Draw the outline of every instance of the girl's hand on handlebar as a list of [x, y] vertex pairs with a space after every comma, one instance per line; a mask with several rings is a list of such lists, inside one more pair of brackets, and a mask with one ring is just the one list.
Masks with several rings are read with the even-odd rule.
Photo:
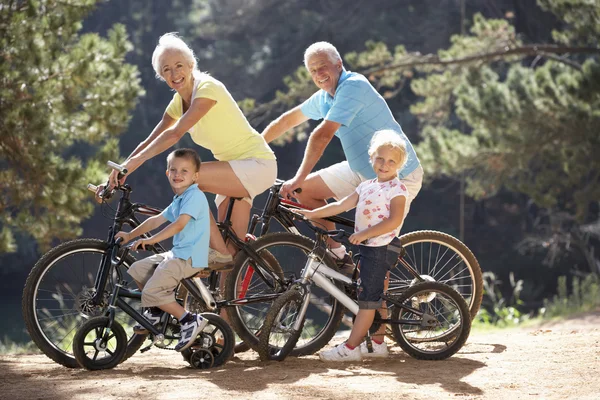
[[300, 209], [296, 209], [292, 211], [298, 214], [299, 214], [308, 219], [314, 219], [313, 214], [314, 216], [314, 212], [311, 210]]
[[357, 245], [361, 244], [368, 239], [368, 237], [360, 232], [355, 232], [357, 233], [352, 234], [349, 238], [350, 243]]

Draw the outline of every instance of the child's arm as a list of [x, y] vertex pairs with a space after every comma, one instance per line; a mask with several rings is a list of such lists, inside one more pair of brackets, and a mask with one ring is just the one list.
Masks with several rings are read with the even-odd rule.
[[144, 238], [140, 239], [133, 243], [132, 250], [136, 250], [138, 246], [141, 246], [144, 250], [146, 245], [151, 245], [169, 238], [173, 236], [183, 230], [186, 225], [192, 217], [187, 214], [181, 214], [176, 220], [167, 226], [159, 232], [149, 238]]
[[406, 196], [395, 196], [390, 202], [390, 215], [388, 219], [383, 220], [369, 228], [357, 232], [350, 236], [349, 241], [353, 244], [358, 244], [372, 237], [376, 237], [391, 232], [403, 223], [406, 200]]
[[352, 194], [337, 202], [333, 202], [322, 207], [312, 210], [304, 210], [300, 209], [295, 211], [303, 215], [307, 218], [311, 220], [330, 216], [332, 215], [336, 215], [356, 207], [359, 197], [358, 192], [353, 192]]
[[125, 243], [129, 242], [131, 239], [144, 234], [157, 228], [163, 224], [169, 221], [161, 214], [154, 216], [147, 219], [141, 224], [130, 232], [121, 231], [115, 234], [115, 238], [122, 237]]

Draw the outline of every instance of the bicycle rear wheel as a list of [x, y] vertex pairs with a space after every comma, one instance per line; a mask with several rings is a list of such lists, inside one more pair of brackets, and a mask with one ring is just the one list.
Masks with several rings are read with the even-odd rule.
[[[73, 354], [73, 339], [78, 328], [92, 317], [103, 315], [114, 284], [124, 280], [133, 281], [126, 273], [127, 268], [135, 261], [130, 255], [117, 270], [113, 269], [109, 275], [106, 287], [104, 291], [102, 304], [91, 306], [90, 301], [94, 293], [94, 282], [99, 270], [102, 258], [109, 248], [106, 242], [95, 239], [80, 239], [61, 244], [47, 252], [35, 265], [27, 278], [22, 299], [22, 312], [29, 335], [43, 353], [57, 363], [70, 368], [80, 367]], [[127, 349], [123, 360], [127, 359], [139, 349], [147, 336], [134, 334], [128, 338]], [[132, 327], [136, 322], [123, 312], [116, 312], [115, 320], [124, 327]], [[128, 302], [135, 302], [131, 298]], [[136, 287], [133, 282], [131, 287]]]
[[[447, 285], [437, 282], [421, 282], [411, 287], [399, 296], [397, 301], [405, 307], [394, 306], [391, 315], [392, 320], [413, 321], [417, 324], [397, 323], [391, 324], [393, 334], [396, 341], [402, 349], [414, 358], [428, 360], [440, 360], [445, 359], [453, 355], [462, 348], [468, 338], [471, 327], [471, 321], [468, 306], [460, 294]], [[410, 308], [417, 310], [419, 314], [413, 312]]]
[[[480, 308], [483, 296], [483, 279], [480, 265], [471, 251], [459, 240], [445, 233], [427, 230], [407, 233], [401, 236], [400, 240], [407, 254], [402, 258], [426, 280], [444, 283], [450, 286], [464, 298], [469, 307], [471, 318], [474, 318]], [[400, 262], [390, 272], [388, 293], [393, 294], [400, 293], [418, 282]]]
[[[322, 289], [314, 286], [307, 311], [305, 324], [292, 355], [299, 356], [311, 354], [326, 345], [337, 330], [343, 315], [343, 306], [334, 298]], [[250, 245], [259, 254], [266, 251], [276, 259], [286, 279], [290, 283], [300, 276], [307, 260], [307, 255], [314, 249], [314, 242], [308, 238], [290, 233], [270, 233], [258, 239]], [[234, 263], [234, 267], [227, 277], [225, 296], [227, 300], [240, 299], [249, 299], [253, 296], [245, 290], [251, 287], [253, 295], [270, 294], [283, 292], [287, 287], [280, 287], [270, 288], [257, 274], [253, 272], [254, 260], [244, 252], [240, 251]], [[227, 308], [229, 319], [233, 328], [240, 338], [258, 352], [258, 339], [267, 313], [274, 300], [244, 304]], [[337, 270], [335, 264], [328, 255], [324, 255], [323, 261], [327, 266]]]

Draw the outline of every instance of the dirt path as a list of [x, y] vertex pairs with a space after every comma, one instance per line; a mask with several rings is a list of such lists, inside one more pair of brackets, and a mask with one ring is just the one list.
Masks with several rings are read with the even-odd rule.
[[473, 333], [466, 345], [455, 357], [443, 362], [426, 362], [413, 359], [394, 346], [389, 359], [346, 365], [326, 365], [313, 356], [298, 359], [290, 358], [282, 363], [260, 363], [253, 352], [241, 354], [221, 368], [208, 371], [190, 369], [177, 353], [154, 349], [147, 353], [138, 355], [112, 370], [97, 372], [65, 369], [41, 355], [0, 356], [0, 399], [200, 399], [305, 399], [475, 399], [600, 399], [600, 311], [558, 323], [491, 333]]

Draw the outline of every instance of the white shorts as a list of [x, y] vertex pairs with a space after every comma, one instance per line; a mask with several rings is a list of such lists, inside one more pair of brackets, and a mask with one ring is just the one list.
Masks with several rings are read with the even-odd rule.
[[[339, 200], [353, 193], [361, 182], [366, 181], [363, 177], [352, 170], [347, 161], [344, 161], [318, 171], [314, 173], [320, 176], [328, 187], [334, 194], [334, 199]], [[405, 215], [407, 215], [410, 208], [410, 205], [419, 192], [422, 186], [423, 174], [423, 170], [420, 164], [415, 170], [400, 180], [407, 188], [409, 196], [405, 208]]]
[[[242, 198], [252, 206], [253, 198], [260, 194], [273, 185], [277, 177], [277, 161], [264, 159], [250, 158], [249, 159], [235, 160], [228, 161], [233, 171], [249, 194], [249, 197]], [[227, 196], [217, 194], [215, 198], [215, 203], [217, 208]]]

